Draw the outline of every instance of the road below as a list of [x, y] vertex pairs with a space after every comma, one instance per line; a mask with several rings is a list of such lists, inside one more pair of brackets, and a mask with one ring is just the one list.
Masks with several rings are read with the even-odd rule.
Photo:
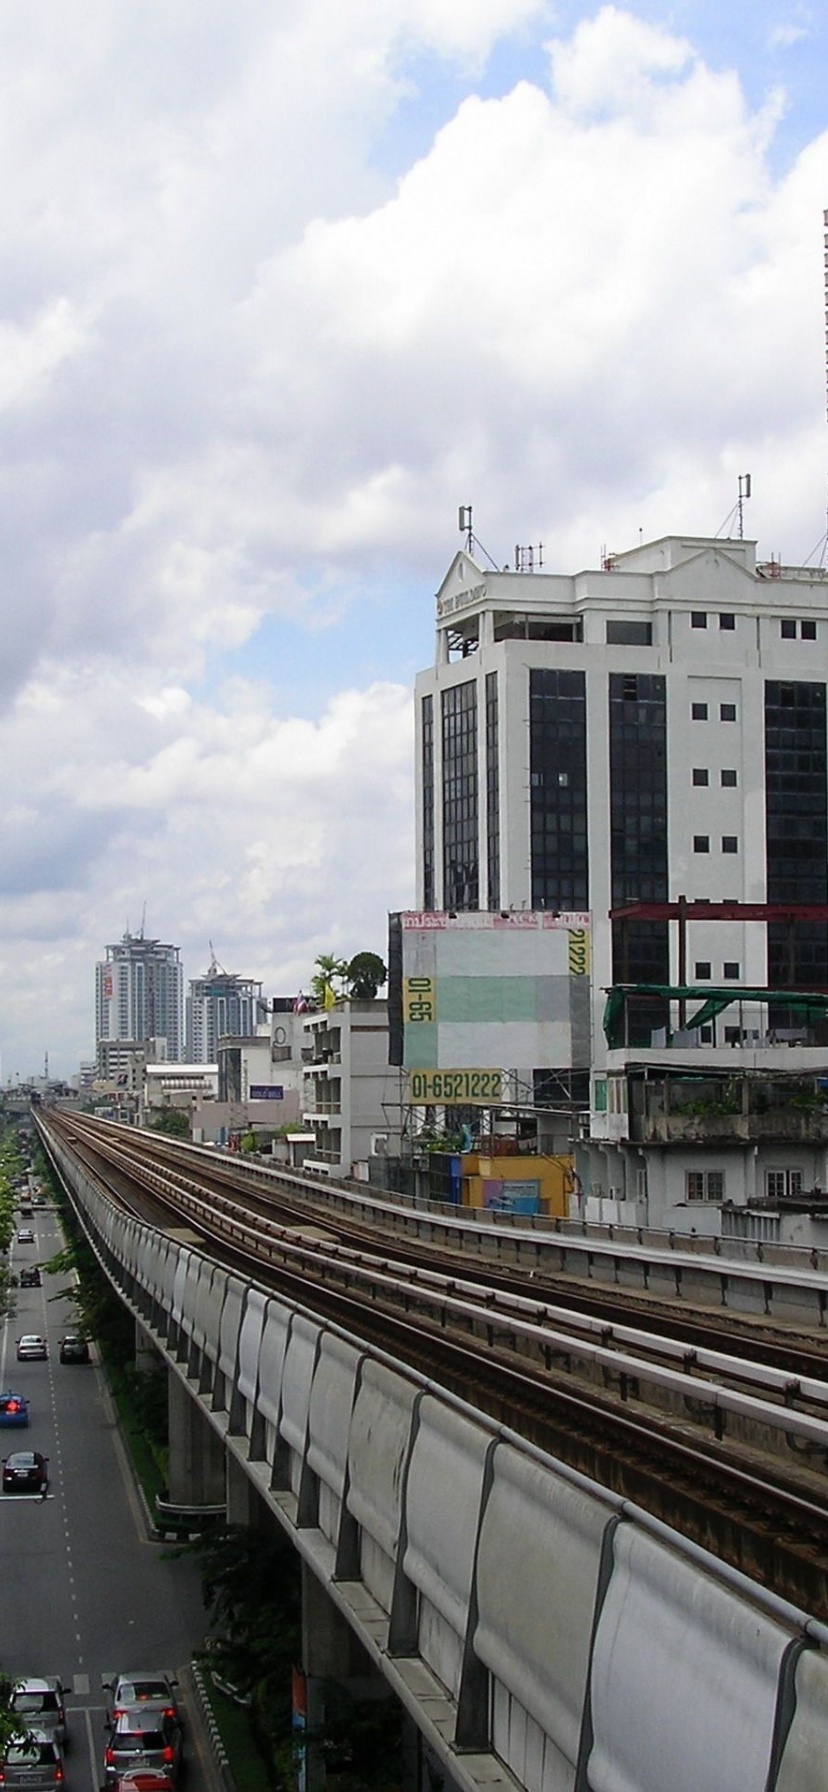
[[[167, 1559], [163, 1546], [150, 1540], [103, 1377], [97, 1366], [59, 1364], [58, 1339], [73, 1326], [73, 1306], [62, 1294], [67, 1276], [44, 1275], [41, 1288], [17, 1289], [0, 1337], [0, 1387], [22, 1392], [30, 1402], [30, 1427], [0, 1431], [0, 1455], [30, 1447], [49, 1457], [50, 1482], [47, 1498], [0, 1494], [0, 1558], [2, 1562], [2, 1598], [0, 1602], [0, 1664], [9, 1675], [58, 1674], [66, 1685], [70, 1743], [67, 1760], [67, 1792], [95, 1792], [102, 1785], [105, 1699], [100, 1678], [109, 1671], [166, 1667], [180, 1675], [186, 1718], [187, 1792], [211, 1792], [218, 1782], [191, 1694], [188, 1665], [203, 1640], [206, 1624], [198, 1573], [192, 1561]], [[13, 1242], [10, 1267], [13, 1275], [28, 1263], [45, 1262], [64, 1245], [57, 1214], [47, 1207], [34, 1215], [35, 1245]], [[49, 1341], [49, 1361], [16, 1361], [15, 1340], [23, 1332], [43, 1333]]]

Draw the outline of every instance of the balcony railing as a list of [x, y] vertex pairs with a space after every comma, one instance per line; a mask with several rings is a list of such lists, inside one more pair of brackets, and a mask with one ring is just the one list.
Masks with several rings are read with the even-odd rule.
[[700, 1079], [634, 1080], [630, 1086], [629, 1139], [640, 1144], [722, 1144], [733, 1143], [828, 1144], [828, 1084], [817, 1078], [770, 1080], [764, 1077], [712, 1078]]

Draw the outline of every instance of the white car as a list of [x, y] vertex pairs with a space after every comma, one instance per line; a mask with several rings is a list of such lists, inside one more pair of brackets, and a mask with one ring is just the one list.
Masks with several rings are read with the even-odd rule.
[[17, 1681], [11, 1696], [11, 1708], [16, 1717], [21, 1718], [27, 1729], [34, 1728], [53, 1737], [64, 1751], [68, 1747], [65, 1693], [61, 1680], [54, 1676], [44, 1677], [31, 1677]]
[[18, 1338], [16, 1346], [17, 1360], [48, 1360], [48, 1347], [46, 1339], [39, 1335], [27, 1334]]

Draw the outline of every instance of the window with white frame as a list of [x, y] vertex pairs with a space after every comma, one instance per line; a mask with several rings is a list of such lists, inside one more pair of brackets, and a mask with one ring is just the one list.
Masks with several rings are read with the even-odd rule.
[[688, 1201], [700, 1201], [719, 1202], [724, 1199], [724, 1172], [720, 1170], [695, 1170], [686, 1172], [686, 1197]]
[[776, 1200], [788, 1197], [794, 1197], [802, 1194], [802, 1170], [790, 1168], [769, 1170], [765, 1171], [765, 1188], [766, 1196], [770, 1199]]

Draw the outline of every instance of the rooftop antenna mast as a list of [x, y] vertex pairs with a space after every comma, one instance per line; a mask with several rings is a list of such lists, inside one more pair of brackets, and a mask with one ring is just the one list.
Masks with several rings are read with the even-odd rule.
[[476, 548], [482, 551], [495, 571], [499, 570], [498, 564], [487, 550], [474, 534], [473, 527], [473, 511], [471, 505], [466, 506], [462, 505], [458, 507], [458, 525], [460, 532], [466, 535], [466, 551], [471, 557], [474, 553]]
[[743, 510], [744, 502], [750, 499], [751, 493], [751, 474], [746, 474], [738, 476], [738, 502], [737, 506], [738, 516], [738, 539], [742, 540], [744, 536], [744, 514]]

